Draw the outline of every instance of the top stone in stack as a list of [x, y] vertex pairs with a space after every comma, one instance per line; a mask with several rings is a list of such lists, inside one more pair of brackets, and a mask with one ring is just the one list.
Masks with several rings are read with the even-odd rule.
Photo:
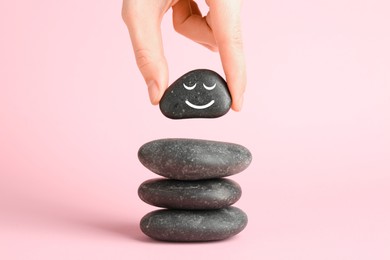
[[165, 92], [160, 102], [160, 111], [167, 117], [173, 119], [200, 118], [216, 118], [224, 115], [229, 111], [232, 102], [229, 90], [226, 82], [220, 75], [213, 71], [205, 69], [199, 69], [188, 72], [174, 82]]
[[236, 174], [244, 170], [250, 165], [252, 158], [250, 151], [242, 145], [232, 143], [195, 139], [169, 138], [165, 139], [155, 140], [147, 143], [140, 147], [138, 154], [138, 158], [143, 165], [151, 171], [157, 174], [171, 179], [182, 180], [199, 180], [225, 177]]

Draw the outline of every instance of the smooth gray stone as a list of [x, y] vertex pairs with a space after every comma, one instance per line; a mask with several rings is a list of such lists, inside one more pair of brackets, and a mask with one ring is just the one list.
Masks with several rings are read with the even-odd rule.
[[175, 209], [217, 209], [224, 208], [233, 204], [239, 200], [242, 193], [241, 188], [238, 183], [228, 179], [215, 179], [191, 181], [183, 181], [160, 178], [145, 181], [140, 186], [138, 190], [139, 197], [145, 202], [151, 205], [159, 207]]
[[169, 86], [169, 87], [165, 92], [160, 102], [160, 111], [167, 117], [173, 119], [198, 118], [214, 118], [219, 117], [227, 113], [231, 106], [232, 100], [225, 80], [220, 75], [213, 71], [205, 69], [197, 69], [189, 72], [182, 76]]
[[237, 234], [243, 230], [246, 226], [248, 221], [247, 215], [241, 210], [235, 207], [230, 207], [226, 208], [213, 210], [197, 210], [193, 211], [189, 210], [176, 210], [166, 209], [154, 211], [149, 213], [142, 218], [140, 222], [140, 226], [143, 233], [152, 238], [158, 240], [184, 242], [209, 241], [220, 240], [228, 238]]
[[204, 140], [194, 139], [188, 139], [172, 138], [170, 139], [160, 139], [149, 142], [141, 146], [138, 152], [138, 157], [141, 163], [148, 169], [157, 174], [168, 178], [180, 180], [190, 180], [209, 179], [229, 176], [240, 172], [247, 168], [251, 162], [252, 158], [250, 151], [246, 148], [240, 145], [231, 143]]

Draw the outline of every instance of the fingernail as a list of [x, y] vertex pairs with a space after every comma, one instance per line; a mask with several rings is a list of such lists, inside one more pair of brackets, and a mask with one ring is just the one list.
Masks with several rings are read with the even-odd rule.
[[147, 83], [148, 87], [149, 96], [150, 100], [153, 105], [157, 104], [159, 102], [158, 97], [159, 99], [159, 89], [157, 83], [155, 81], [151, 81]]
[[243, 104], [244, 98], [245, 97], [241, 96], [236, 103], [236, 105], [237, 111], [241, 111]]

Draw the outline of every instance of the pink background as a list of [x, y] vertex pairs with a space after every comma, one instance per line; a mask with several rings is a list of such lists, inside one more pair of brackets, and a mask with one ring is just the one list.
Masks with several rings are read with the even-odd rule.
[[[248, 72], [248, 83], [243, 112], [231, 112], [218, 120], [194, 120], [174, 121], [164, 118], [157, 107], [150, 106], [145, 85], [136, 67], [127, 31], [121, 19], [121, 1], [74, 1], [0, 1], [0, 259], [153, 259], [262, 259], [390, 259], [390, 33], [389, 2], [385, 0], [297, 0], [245, 1], [242, 14]], [[175, 244], [155, 242], [145, 237], [138, 228], [139, 219], [154, 208], [141, 202], [137, 195], [138, 184], [154, 176], [137, 161], [137, 150], [145, 142], [166, 137], [190, 137], [235, 142], [246, 146], [253, 152], [253, 163], [246, 171], [231, 178], [242, 184], [243, 196], [236, 205], [246, 211], [249, 217], [248, 227], [235, 238], [220, 242], [195, 244]], [[219, 56], [173, 32], [169, 10], [162, 24], [166, 54], [170, 67], [170, 82], [191, 69], [206, 67], [222, 73]]]

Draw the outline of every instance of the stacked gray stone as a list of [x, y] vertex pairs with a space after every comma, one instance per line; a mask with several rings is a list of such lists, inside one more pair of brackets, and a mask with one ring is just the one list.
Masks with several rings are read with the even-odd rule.
[[[140, 226], [144, 234], [157, 240], [186, 242], [222, 240], [235, 235], [242, 231], [247, 224], [247, 216], [241, 209], [231, 206], [240, 199], [242, 191], [240, 185], [227, 177], [241, 172], [247, 168], [251, 162], [252, 158], [250, 151], [241, 145], [231, 143], [196, 139], [168, 138], [151, 141], [141, 146], [138, 152], [138, 157], [140, 161], [146, 168], [162, 177], [148, 180], [142, 183], [137, 191], [139, 196], [145, 203], [165, 209], [156, 210], [147, 214], [141, 219]], [[209, 70], [196, 70], [188, 73], [181, 77], [168, 88], [160, 103], [160, 108], [164, 115], [172, 119], [195, 118], [214, 118], [224, 115], [230, 108], [231, 100], [226, 83], [218, 74]], [[203, 89], [195, 91], [196, 86]]]

